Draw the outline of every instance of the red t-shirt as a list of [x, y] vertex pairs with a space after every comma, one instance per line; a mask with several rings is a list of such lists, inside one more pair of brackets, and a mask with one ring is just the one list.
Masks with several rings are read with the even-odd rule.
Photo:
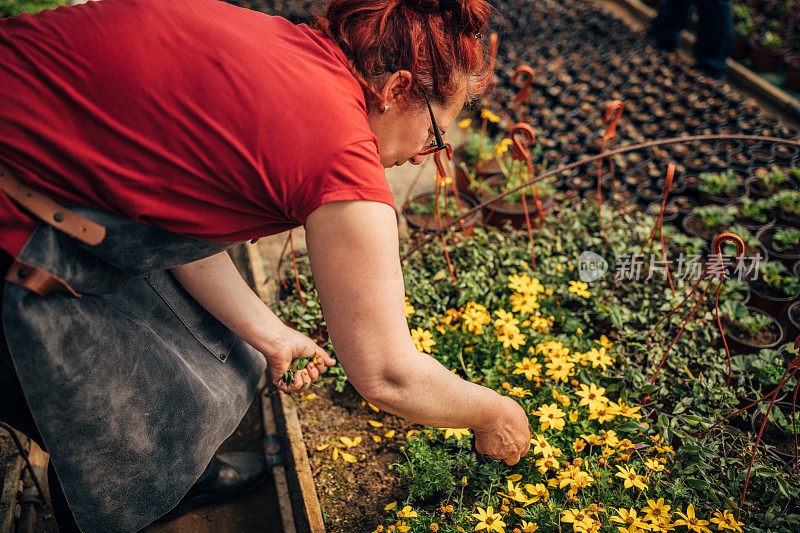
[[[278, 18], [212, 0], [105, 0], [0, 20], [0, 159], [25, 183], [60, 203], [90, 206], [198, 238], [225, 241], [242, 240], [278, 233], [303, 224], [309, 213], [326, 202], [345, 200], [368, 200], [394, 204], [378, 155], [377, 140], [368, 127], [364, 95], [339, 48], [319, 31]], [[37, 222], [0, 191], [0, 247], [17, 256]]]

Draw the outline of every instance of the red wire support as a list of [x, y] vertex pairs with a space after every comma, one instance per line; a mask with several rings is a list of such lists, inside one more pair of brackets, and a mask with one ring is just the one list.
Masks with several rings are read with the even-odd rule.
[[[730, 351], [725, 338], [719, 315], [719, 295], [725, 276], [722, 260], [721, 246], [724, 241], [730, 241], [735, 243], [737, 248], [737, 258], [742, 258], [745, 250], [744, 242], [739, 236], [733, 233], [722, 233], [716, 237], [712, 243], [712, 259], [718, 261], [718, 266], [709, 278], [705, 288], [692, 309], [683, 321], [681, 328], [669, 346], [661, 360], [651, 380], [651, 384], [655, 383], [655, 379], [666, 360], [672, 348], [675, 344], [699, 306], [711, 285], [712, 281], [716, 279], [719, 281], [715, 296], [715, 315], [717, 324], [723, 339], [723, 343], [726, 353], [729, 370], [727, 384], [729, 385], [732, 372]], [[683, 306], [696, 291], [704, 278], [705, 280], [712, 262], [708, 262], [705, 266], [701, 275], [693, 286], [691, 290], [683, 300], [657, 323], [649, 333], [648, 339], [665, 320]]]
[[[532, 146], [535, 142], [535, 133], [530, 125], [523, 123], [518, 123], [512, 128], [510, 136], [512, 141], [512, 161], [517, 162], [520, 166], [520, 173], [522, 173], [523, 163], [527, 172], [526, 177], [535, 178], [530, 151], [523, 143], [520, 137], [526, 138], [528, 144]], [[532, 227], [525, 194], [525, 188], [520, 189], [527, 230], [531, 248], [531, 265], [534, 272], [536, 266], [534, 244], [532, 233]], [[537, 216], [540, 220], [544, 218], [542, 204], [536, 192], [534, 184], [530, 184], [532, 198], [537, 211]], [[512, 163], [510, 175], [514, 168]], [[521, 176], [519, 181], [523, 181]]]
[[[607, 148], [611, 148], [615, 137], [617, 124], [621, 116], [624, 109], [624, 103], [620, 100], [614, 100], [609, 104], [604, 117], [606, 129], [601, 142], [600, 154], [602, 156]], [[598, 215], [600, 224], [601, 234], [606, 245], [608, 244], [602, 213], [602, 196], [601, 185], [603, 158], [601, 157], [598, 162], [597, 190]], [[613, 182], [613, 159], [609, 157], [609, 163], [611, 175], [611, 179]]]
[[525, 122], [524, 118], [525, 110], [529, 100], [531, 92], [531, 88], [535, 77], [535, 73], [531, 67], [527, 65], [522, 65], [517, 68], [512, 77], [512, 85], [516, 85], [521, 79], [523, 83], [522, 86], [514, 97], [513, 102], [517, 104], [518, 118], [519, 123]]
[[[448, 177], [448, 173], [442, 158], [445, 155], [450, 162], [453, 152], [452, 147], [448, 142], [445, 150], [440, 150], [434, 154], [434, 158], [437, 170], [435, 180], [435, 208], [439, 233], [452, 282], [457, 288], [457, 281], [450, 258], [442, 225], [441, 212], [439, 208], [439, 202], [440, 194], [444, 193], [444, 204], [445, 216], [449, 217], [447, 210], [447, 185], [449, 180], [452, 192], [456, 200], [457, 210], [453, 218], [457, 217], [460, 212], [460, 201], [457, 190], [452, 179]], [[460, 223], [463, 228], [464, 221], [462, 218]]]
[[[770, 398], [770, 403], [765, 414], [754, 445], [746, 477], [742, 496], [740, 502], [737, 520], [741, 517], [741, 509], [744, 505], [746, 495], [757, 448], [760, 442], [771, 411], [778, 394], [783, 387], [800, 369], [800, 356], [793, 359], [785, 370], [776, 388], [759, 399], [727, 416], [710, 427], [709, 432], [720, 424]], [[799, 380], [794, 389], [792, 399], [792, 421], [793, 431], [795, 438], [795, 445], [794, 464], [792, 472], [796, 475], [800, 466], [798, 459], [798, 434], [796, 422], [796, 404], [798, 392], [800, 389], [800, 382]], [[794, 344], [794, 350], [800, 349], [800, 336], [798, 336]]]

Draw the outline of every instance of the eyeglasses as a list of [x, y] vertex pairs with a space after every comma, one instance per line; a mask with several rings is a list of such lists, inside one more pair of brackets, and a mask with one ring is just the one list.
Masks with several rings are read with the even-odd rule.
[[431, 120], [433, 132], [434, 132], [434, 140], [431, 141], [431, 144], [421, 150], [418, 154], [420, 156], [428, 155], [437, 152], [446, 148], [446, 144], [444, 143], [433, 113], [430, 102], [426, 96], [425, 99], [429, 112]]

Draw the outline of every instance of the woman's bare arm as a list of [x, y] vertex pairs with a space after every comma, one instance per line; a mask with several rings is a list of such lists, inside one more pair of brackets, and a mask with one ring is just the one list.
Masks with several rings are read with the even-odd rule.
[[[336, 363], [325, 351], [304, 335], [286, 326], [249, 287], [239, 273], [226, 251], [207, 258], [171, 269], [179, 283], [207, 310], [243, 340], [264, 354], [267, 360], [271, 381], [286, 392], [295, 392], [314, 381], [326, 366], [331, 366]], [[317, 366], [310, 363], [303, 371], [296, 373], [294, 384], [279, 385], [279, 381], [290, 365], [293, 358], [308, 357], [318, 355]]]
[[431, 356], [418, 352], [412, 341], [404, 313], [404, 285], [400, 266], [395, 215], [391, 207], [376, 202], [351, 201], [326, 204], [314, 211], [306, 221], [307, 241], [314, 278], [337, 357], [355, 388], [373, 404], [411, 421], [435, 427], [472, 428], [478, 437], [478, 450], [513, 464], [527, 451], [530, 435], [525, 411], [514, 401], [492, 390], [464, 380], [452, 373]]

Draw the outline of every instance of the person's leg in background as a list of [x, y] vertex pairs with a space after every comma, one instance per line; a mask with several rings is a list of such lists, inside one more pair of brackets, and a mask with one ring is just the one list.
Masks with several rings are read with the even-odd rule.
[[733, 17], [731, 0], [697, 0], [698, 19], [697, 30], [697, 39], [694, 50], [694, 54], [701, 69], [710, 76], [719, 79], [724, 79], [727, 72], [726, 60], [729, 55], [733, 37]]
[[[656, 40], [660, 48], [667, 50], [673, 50], [677, 47], [679, 33], [685, 28], [689, 21], [692, 12], [693, 0], [667, 0], [659, 7], [657, 16], [654, 18], [648, 31], [651, 36]], [[700, 3], [704, 0], [698, 0]]]
[[[46, 452], [46, 449], [28, 406], [19, 382], [8, 350], [0, 321], [0, 420], [26, 435], [33, 440]], [[65, 533], [71, 533], [80, 531], [70, 510], [51, 461], [48, 466], [48, 483], [54, 516], [60, 532]], [[2, 315], [3, 279], [13, 258], [0, 249], [0, 318]]]

